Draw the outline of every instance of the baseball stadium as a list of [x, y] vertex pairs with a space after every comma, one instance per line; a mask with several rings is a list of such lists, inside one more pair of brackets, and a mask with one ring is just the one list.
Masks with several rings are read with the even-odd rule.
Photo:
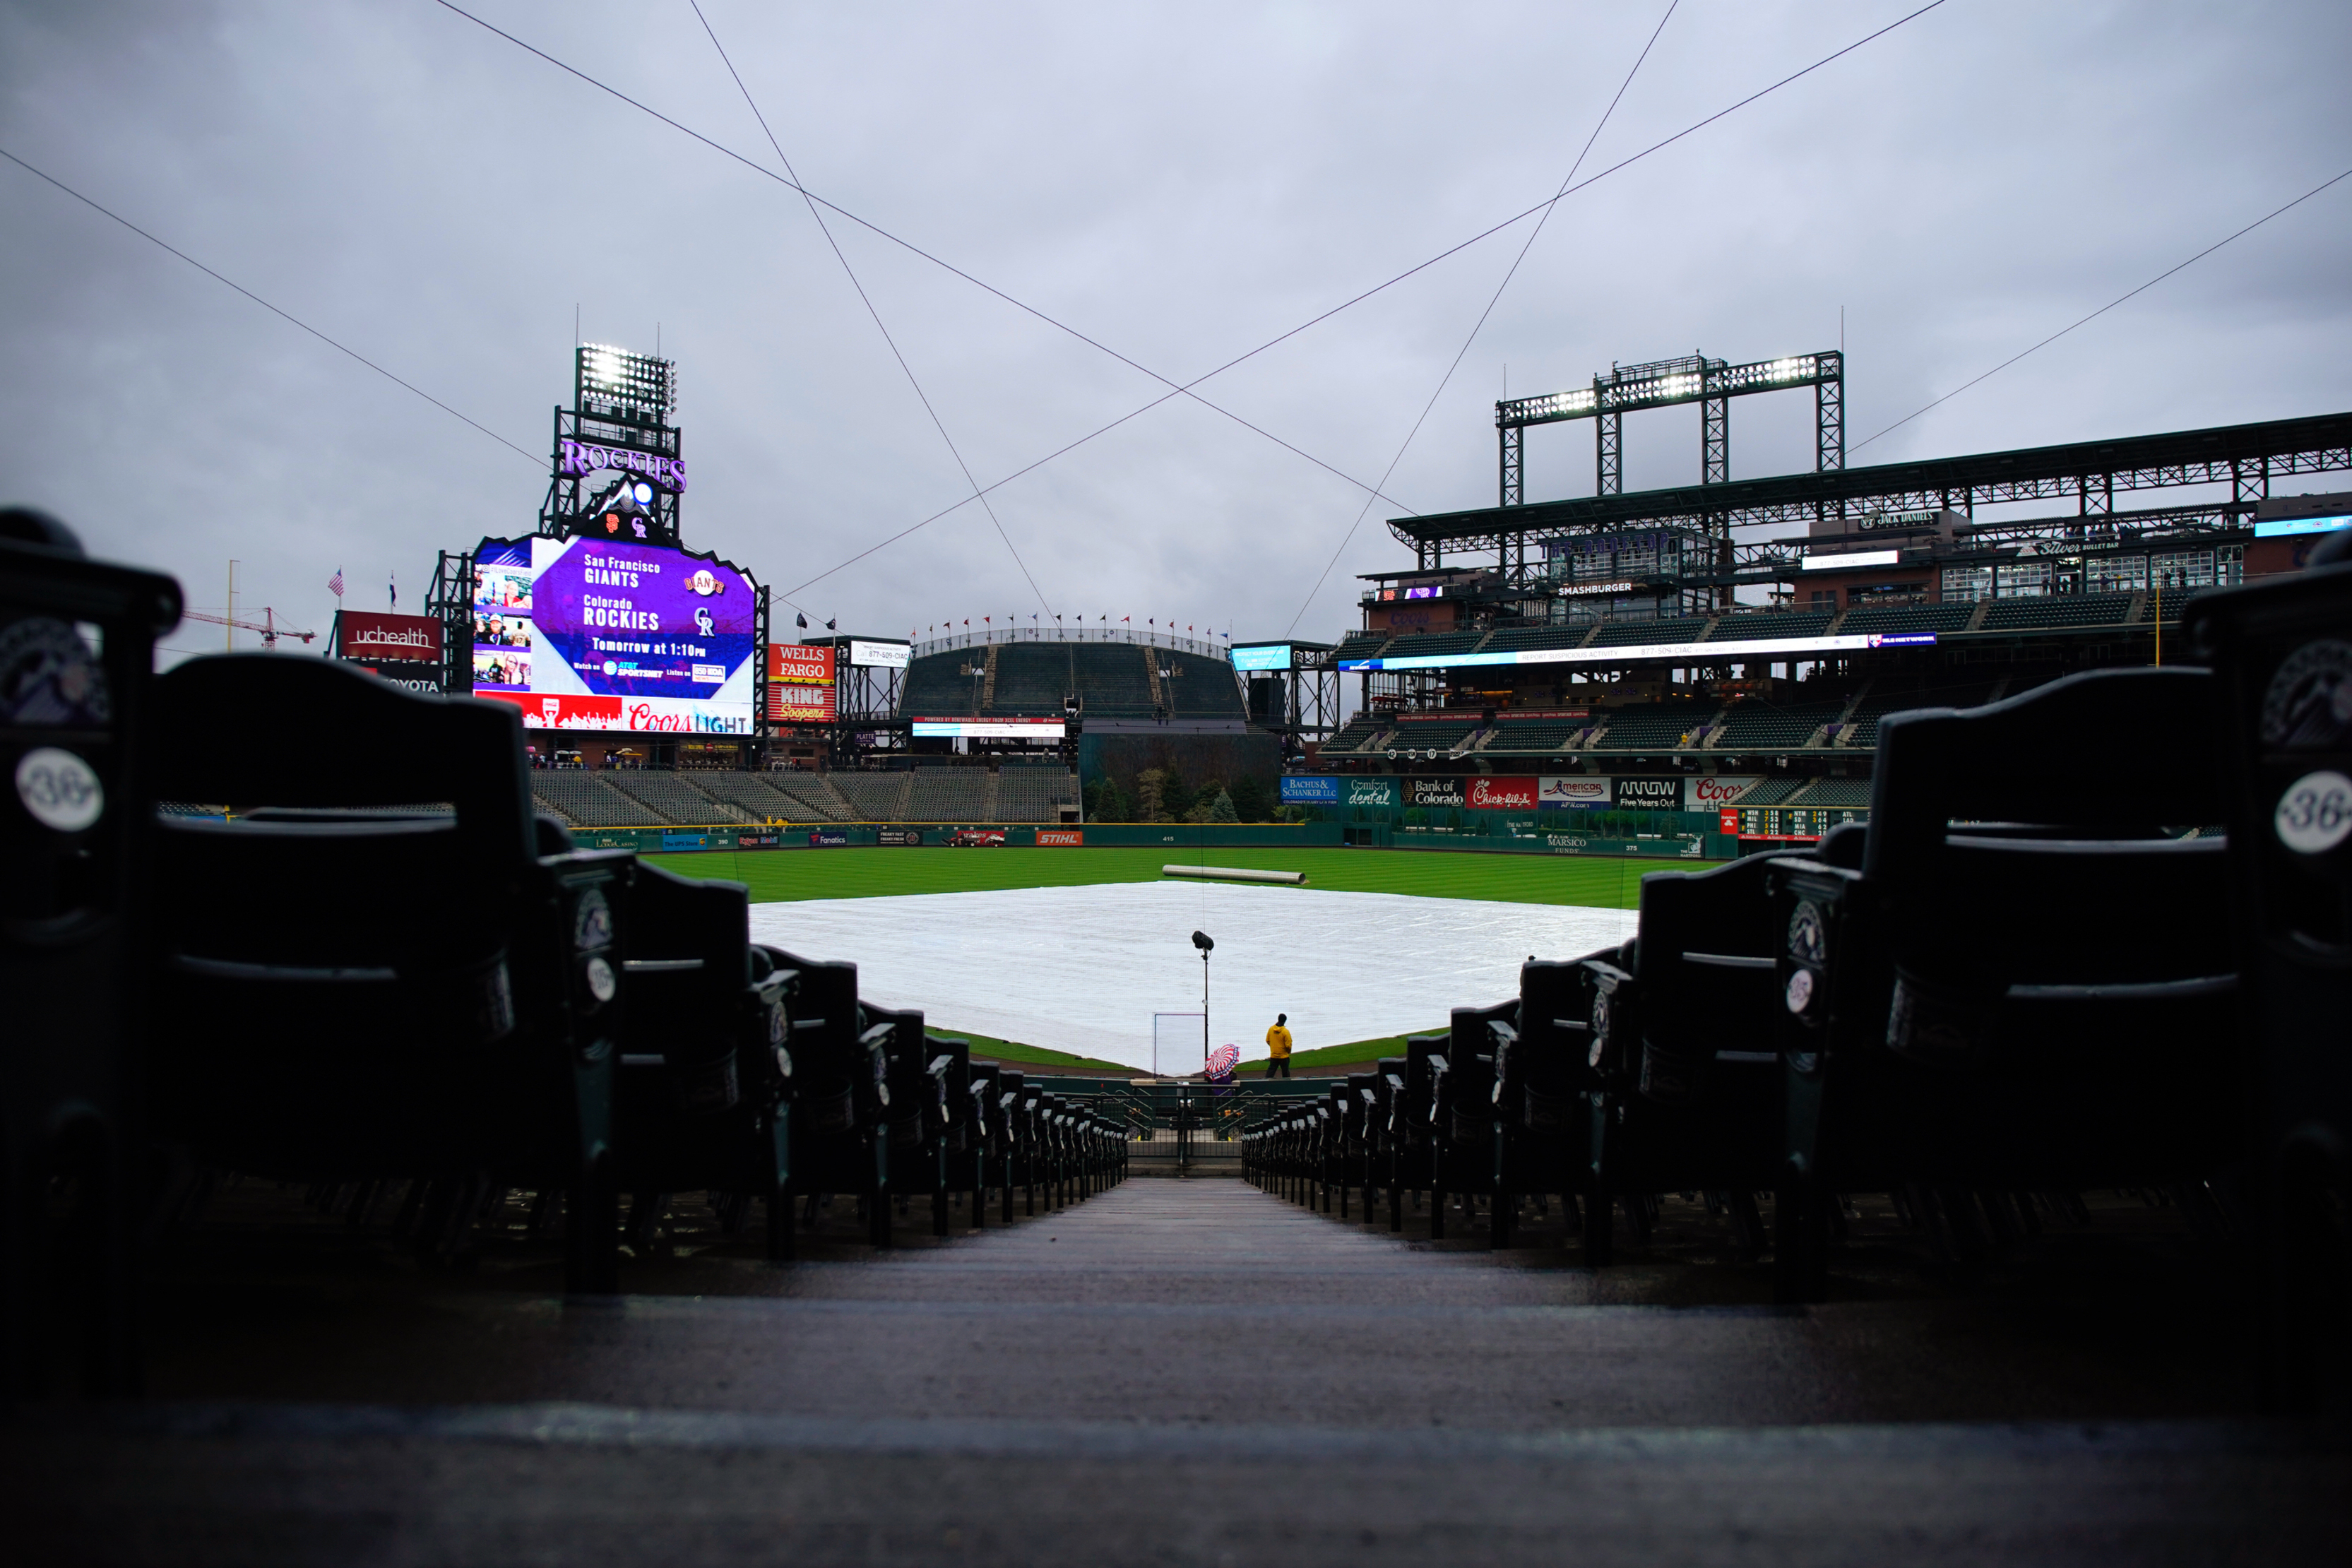
[[[38, 180], [509, 451], [502, 483], [439, 505], [381, 612], [338, 605], [322, 632], [195, 601], [183, 578], [49, 504], [0, 507], [0, 1541], [24, 1563], [2343, 1563], [2352, 1532], [2352, 416], [2318, 398], [2046, 444], [1869, 461], [1849, 436], [1845, 321], [1773, 357], [1616, 361], [1584, 385], [1492, 400], [1493, 478], [1417, 511], [1352, 479], [1377, 563], [1339, 553], [1290, 625], [1002, 606], [952, 563], [869, 542], [825, 573], [792, 526], [719, 531], [688, 489], [751, 449], [824, 450], [835, 426], [771, 431], [739, 372], [688, 467], [677, 321], [622, 344], [573, 340], [542, 458], [2, 147]], [[703, 4], [684, 12], [776, 157], [772, 168], [446, 0], [432, 17], [784, 190], [814, 222], [965, 482], [976, 518], [991, 500], [922, 384], [856, 268], [883, 242], [1099, 351], [1097, 341], [805, 188]], [[1695, 482], [1643, 485], [1628, 420], [1696, 436]], [[1790, 472], [1734, 473], [1732, 405], [1805, 450]], [[1186, 559], [1238, 584], [1258, 571], [1244, 520]], [[624, 247], [650, 184], [562, 243]], [[833, 617], [808, 587], [856, 568], [888, 584]], [[594, 117], [566, 131], [566, 176], [599, 174]], [[1110, 507], [1088, 547], [1150, 556]], [[1195, 401], [1343, 479], [1285, 435]]]

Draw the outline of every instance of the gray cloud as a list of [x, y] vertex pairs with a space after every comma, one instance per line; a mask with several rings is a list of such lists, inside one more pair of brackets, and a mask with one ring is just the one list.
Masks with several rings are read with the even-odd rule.
[[[961, 497], [963, 483], [796, 196], [422, 0], [373, 5], [0, 6], [0, 143], [535, 453], [567, 385], [574, 304], [589, 338], [674, 353], [691, 468], [687, 534], [786, 589]], [[1857, 54], [1564, 203], [1388, 488], [1417, 510], [1483, 505], [1494, 497], [1493, 398], [1575, 384], [1607, 364], [1693, 351], [1744, 359], [1832, 345], [1844, 309], [1853, 437], [1867, 435], [2351, 163], [2352, 110], [2339, 86], [2352, 16], [2337, 5], [2049, 6], [1956, 0]], [[705, 0], [709, 14], [809, 186], [1166, 374], [1186, 380], [1554, 190], [1657, 16], [1657, 6], [777, 7]], [[0, 164], [0, 422], [8, 493], [66, 514], [101, 552], [180, 573], [194, 604], [218, 605], [227, 559], [242, 559], [242, 601], [324, 626], [337, 565], [368, 605], [394, 571], [411, 605], [437, 550], [530, 529], [544, 472], [14, 168]], [[1871, 461], [2345, 408], [2350, 182], [1869, 449]], [[998, 511], [1055, 609], [1282, 631], [1362, 503], [1362, 492], [1206, 409], [1174, 402], [998, 491]], [[1154, 382], [866, 232], [843, 227], [843, 244], [976, 473], [993, 480], [1160, 394]], [[1519, 244], [1515, 228], [1208, 384], [1203, 393], [1349, 474], [1377, 479]], [[1911, 9], [1906, 4], [1740, 5], [1685, 0], [1592, 154], [1601, 168]], [[767, 146], [686, 3], [541, 6], [483, 0], [490, 19], [763, 163]], [[1038, 607], [983, 514], [969, 506], [802, 595], [811, 611], [875, 633]], [[1743, 401], [1733, 416], [1736, 474], [1808, 467], [1811, 407], [1796, 395]], [[1696, 475], [1695, 410], [1629, 422], [1629, 483], [1647, 487]], [[1377, 503], [1299, 626], [1326, 636], [1353, 618], [1351, 574], [1401, 563]], [[1531, 495], [1590, 489], [1589, 431], [1535, 432]]]

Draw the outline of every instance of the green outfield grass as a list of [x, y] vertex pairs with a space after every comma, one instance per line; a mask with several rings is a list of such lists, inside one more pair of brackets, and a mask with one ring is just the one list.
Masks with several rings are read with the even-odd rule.
[[1096, 1072], [1107, 1077], [1128, 1078], [1141, 1076], [1140, 1070], [1130, 1066], [1009, 1041], [944, 1025], [927, 1017], [926, 1033], [966, 1040], [972, 1057], [1015, 1064], [1047, 1066]]
[[850, 847], [821, 850], [717, 851], [644, 857], [680, 874], [744, 881], [755, 902], [992, 890], [1157, 880], [1170, 863], [1305, 871], [1310, 889], [1622, 909], [1637, 907], [1640, 878], [1651, 870], [1699, 868], [1693, 861], [1353, 848], [1230, 848], [1198, 850], [1161, 847], [1140, 848], [966, 848]]

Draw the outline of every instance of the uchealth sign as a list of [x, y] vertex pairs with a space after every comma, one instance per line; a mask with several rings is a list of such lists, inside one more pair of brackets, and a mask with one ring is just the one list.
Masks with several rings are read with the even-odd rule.
[[442, 625], [438, 617], [344, 610], [338, 613], [336, 652], [344, 659], [369, 664], [437, 664], [443, 656]]
[[1617, 776], [1613, 780], [1612, 805], [1618, 809], [1682, 810], [1685, 781], [1681, 776], [1645, 777]]
[[1603, 775], [1545, 775], [1538, 780], [1538, 804], [1542, 806], [1556, 809], [1606, 809], [1613, 805], [1612, 779]]

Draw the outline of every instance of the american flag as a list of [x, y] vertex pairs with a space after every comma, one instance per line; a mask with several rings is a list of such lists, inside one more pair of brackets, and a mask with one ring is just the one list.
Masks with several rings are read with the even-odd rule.
[[331, 592], [340, 599], [344, 594], [344, 581], [339, 566], [335, 573], [330, 579], [328, 584]]

